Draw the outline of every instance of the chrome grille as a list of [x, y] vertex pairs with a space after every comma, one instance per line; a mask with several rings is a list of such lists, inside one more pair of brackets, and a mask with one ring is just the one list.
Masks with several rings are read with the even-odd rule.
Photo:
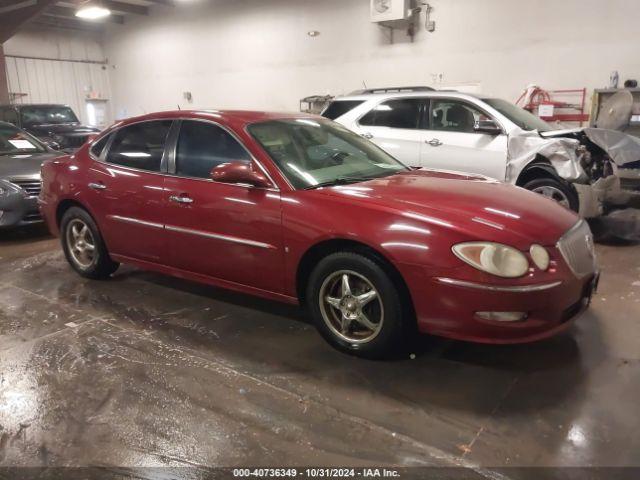
[[588, 224], [583, 220], [581, 220], [561, 237], [557, 244], [557, 246], [568, 266], [577, 277], [581, 278], [592, 273], [596, 270], [596, 261], [593, 237]]
[[28, 196], [39, 196], [41, 189], [41, 180], [37, 179], [37, 180], [32, 179], [28, 180], [14, 179], [9, 181], [14, 184], [18, 186], [27, 193]]

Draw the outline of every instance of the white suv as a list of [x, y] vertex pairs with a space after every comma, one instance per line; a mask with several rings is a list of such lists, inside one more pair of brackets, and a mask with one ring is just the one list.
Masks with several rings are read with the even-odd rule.
[[428, 87], [412, 87], [361, 91], [335, 99], [321, 114], [339, 123], [369, 139], [398, 159], [411, 166], [477, 173], [496, 179], [509, 182], [547, 196], [587, 217], [601, 215], [606, 199], [615, 203], [620, 192], [615, 152], [609, 151], [610, 136], [603, 136], [602, 132], [623, 135], [622, 133], [599, 129], [555, 130], [541, 119], [505, 100], [451, 91], [436, 91]]

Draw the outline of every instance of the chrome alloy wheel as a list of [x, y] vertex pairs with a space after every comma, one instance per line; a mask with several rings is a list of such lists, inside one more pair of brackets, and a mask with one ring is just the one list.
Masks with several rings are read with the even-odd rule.
[[533, 189], [531, 191], [539, 194], [551, 199], [555, 201], [566, 208], [570, 208], [570, 204], [569, 200], [565, 194], [559, 189], [555, 187], [546, 185], [548, 186], [540, 186]]
[[96, 252], [96, 245], [91, 231], [83, 220], [76, 218], [69, 222], [67, 227], [66, 238], [68, 248], [74, 262], [80, 267], [85, 269], [90, 267], [95, 260]]
[[333, 333], [340, 338], [351, 343], [366, 343], [374, 339], [382, 328], [384, 317], [384, 309], [379, 293], [367, 278], [353, 271], [342, 270], [333, 273], [325, 279], [320, 289], [319, 302], [322, 315], [326, 324]]

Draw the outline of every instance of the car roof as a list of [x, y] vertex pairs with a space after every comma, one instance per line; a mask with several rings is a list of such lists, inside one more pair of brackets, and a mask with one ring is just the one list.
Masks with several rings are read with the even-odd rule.
[[324, 119], [316, 115], [296, 112], [274, 112], [264, 111], [203, 109], [201, 110], [177, 110], [157, 112], [134, 117], [123, 120], [116, 124], [120, 125], [134, 123], [142, 121], [181, 118], [206, 119], [220, 122], [242, 124], [247, 124], [271, 120], [286, 119]]
[[370, 93], [350, 95], [337, 97], [334, 101], [342, 101], [355, 100], [364, 101], [374, 99], [386, 99], [412, 97], [427, 97], [431, 98], [444, 97], [468, 98], [479, 99], [485, 98], [484, 95], [455, 91], [457, 90], [434, 90], [432, 91], [421, 91], [399, 92], [392, 92]]

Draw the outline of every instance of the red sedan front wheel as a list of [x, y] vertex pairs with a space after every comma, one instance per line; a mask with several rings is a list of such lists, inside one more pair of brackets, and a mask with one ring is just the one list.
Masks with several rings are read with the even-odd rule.
[[403, 333], [403, 311], [399, 293], [384, 269], [376, 262], [365, 256], [350, 252], [338, 252], [330, 255], [321, 260], [311, 274], [307, 292], [307, 304], [318, 330], [329, 343], [343, 351], [371, 358], [384, 357], [395, 351], [402, 345]]

